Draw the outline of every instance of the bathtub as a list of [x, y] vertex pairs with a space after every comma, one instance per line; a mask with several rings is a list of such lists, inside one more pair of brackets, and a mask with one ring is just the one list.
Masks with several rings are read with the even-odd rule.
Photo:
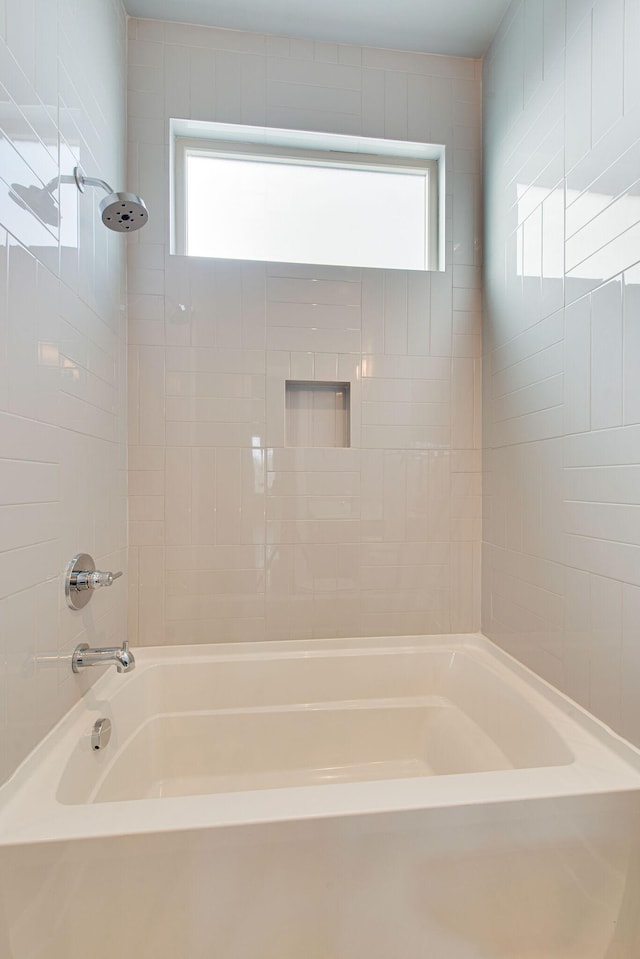
[[[136, 650], [137, 670], [124, 676], [108, 669], [0, 790], [0, 891], [3, 914], [0, 955], [9, 959], [77, 959], [83, 956], [126, 959], [388, 959], [606, 959], [632, 959], [640, 954], [636, 917], [640, 889], [640, 753], [479, 635], [244, 644]], [[112, 721], [111, 742], [98, 752], [90, 747], [93, 723], [104, 716]]]

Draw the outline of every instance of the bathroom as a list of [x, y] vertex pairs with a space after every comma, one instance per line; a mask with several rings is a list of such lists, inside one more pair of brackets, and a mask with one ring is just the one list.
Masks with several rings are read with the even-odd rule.
[[[431, 955], [451, 959], [631, 959], [640, 955], [640, 777], [640, 269], [640, 0], [488, 0], [362, 5], [243, 0], [0, 0], [0, 786], [0, 959], [146, 958], [377, 959]], [[190, 669], [192, 699], [242, 687], [280, 695], [277, 723], [261, 713], [258, 753], [288, 739], [285, 710], [320, 701], [382, 697], [383, 676], [415, 705], [395, 710], [397, 738], [412, 738], [422, 656], [430, 653], [433, 698], [464, 690], [466, 715], [493, 722], [490, 705], [473, 699], [504, 669], [551, 706], [543, 724], [513, 712], [512, 728], [528, 731], [529, 768], [482, 767], [492, 748], [465, 726], [449, 753], [434, 743], [428, 795], [394, 750], [389, 725], [389, 772], [372, 781], [303, 786], [294, 777], [270, 789], [180, 798], [131, 799], [156, 743], [143, 740], [99, 799], [79, 800], [91, 763], [104, 765], [143, 706], [171, 705], [179, 683], [151, 678]], [[348, 152], [379, 150], [388, 166], [408, 148], [437, 166], [435, 259], [428, 269], [186, 254], [180, 246], [176, 143], [207, 128], [296, 132], [299, 145], [329, 135]], [[18, 779], [41, 783], [29, 764], [56, 725], [81, 710], [113, 721], [113, 741], [92, 754], [86, 721], [71, 762], [56, 739], [41, 764], [56, 801], [11, 791]], [[560, 716], [582, 722], [605, 758], [582, 770], [579, 788], [566, 779]], [[105, 190], [142, 196], [149, 221], [127, 238], [100, 220]], [[85, 554], [98, 570], [124, 574], [94, 595], [64, 585], [73, 558]], [[126, 641], [138, 663], [131, 673], [77, 666], [77, 647], [120, 651]], [[511, 699], [492, 692], [503, 736]], [[314, 738], [302, 709], [294, 717], [304, 746]], [[467, 741], [475, 744], [463, 772], [450, 766]], [[332, 743], [360, 735], [335, 721]], [[343, 407], [331, 421], [321, 412], [328, 395]], [[307, 401], [318, 415], [297, 416]]]

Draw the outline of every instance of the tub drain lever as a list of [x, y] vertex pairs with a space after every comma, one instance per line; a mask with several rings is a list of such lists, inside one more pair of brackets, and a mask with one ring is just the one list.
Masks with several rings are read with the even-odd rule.
[[111, 737], [112, 726], [111, 721], [107, 718], [99, 718], [94, 724], [91, 737], [91, 745], [93, 750], [99, 750], [107, 746]]

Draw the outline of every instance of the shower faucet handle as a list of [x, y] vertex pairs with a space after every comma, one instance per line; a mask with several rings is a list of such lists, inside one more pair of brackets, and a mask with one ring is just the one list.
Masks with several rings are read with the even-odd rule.
[[113, 581], [123, 575], [122, 571], [114, 573], [95, 570], [91, 572], [81, 572], [77, 574], [76, 589], [98, 589], [104, 587], [110, 587], [113, 583]]
[[90, 555], [82, 553], [75, 555], [67, 567], [65, 581], [65, 593], [68, 605], [75, 610], [84, 608], [91, 598], [94, 591], [111, 586], [115, 580], [123, 575], [122, 571], [114, 572], [96, 570], [94, 560]]

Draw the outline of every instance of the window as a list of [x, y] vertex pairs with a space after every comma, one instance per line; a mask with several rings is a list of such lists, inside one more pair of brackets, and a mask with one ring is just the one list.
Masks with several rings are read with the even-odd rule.
[[420, 144], [230, 125], [172, 121], [174, 149], [174, 252], [193, 256], [414, 270], [441, 269], [439, 250], [439, 202], [442, 148]]

